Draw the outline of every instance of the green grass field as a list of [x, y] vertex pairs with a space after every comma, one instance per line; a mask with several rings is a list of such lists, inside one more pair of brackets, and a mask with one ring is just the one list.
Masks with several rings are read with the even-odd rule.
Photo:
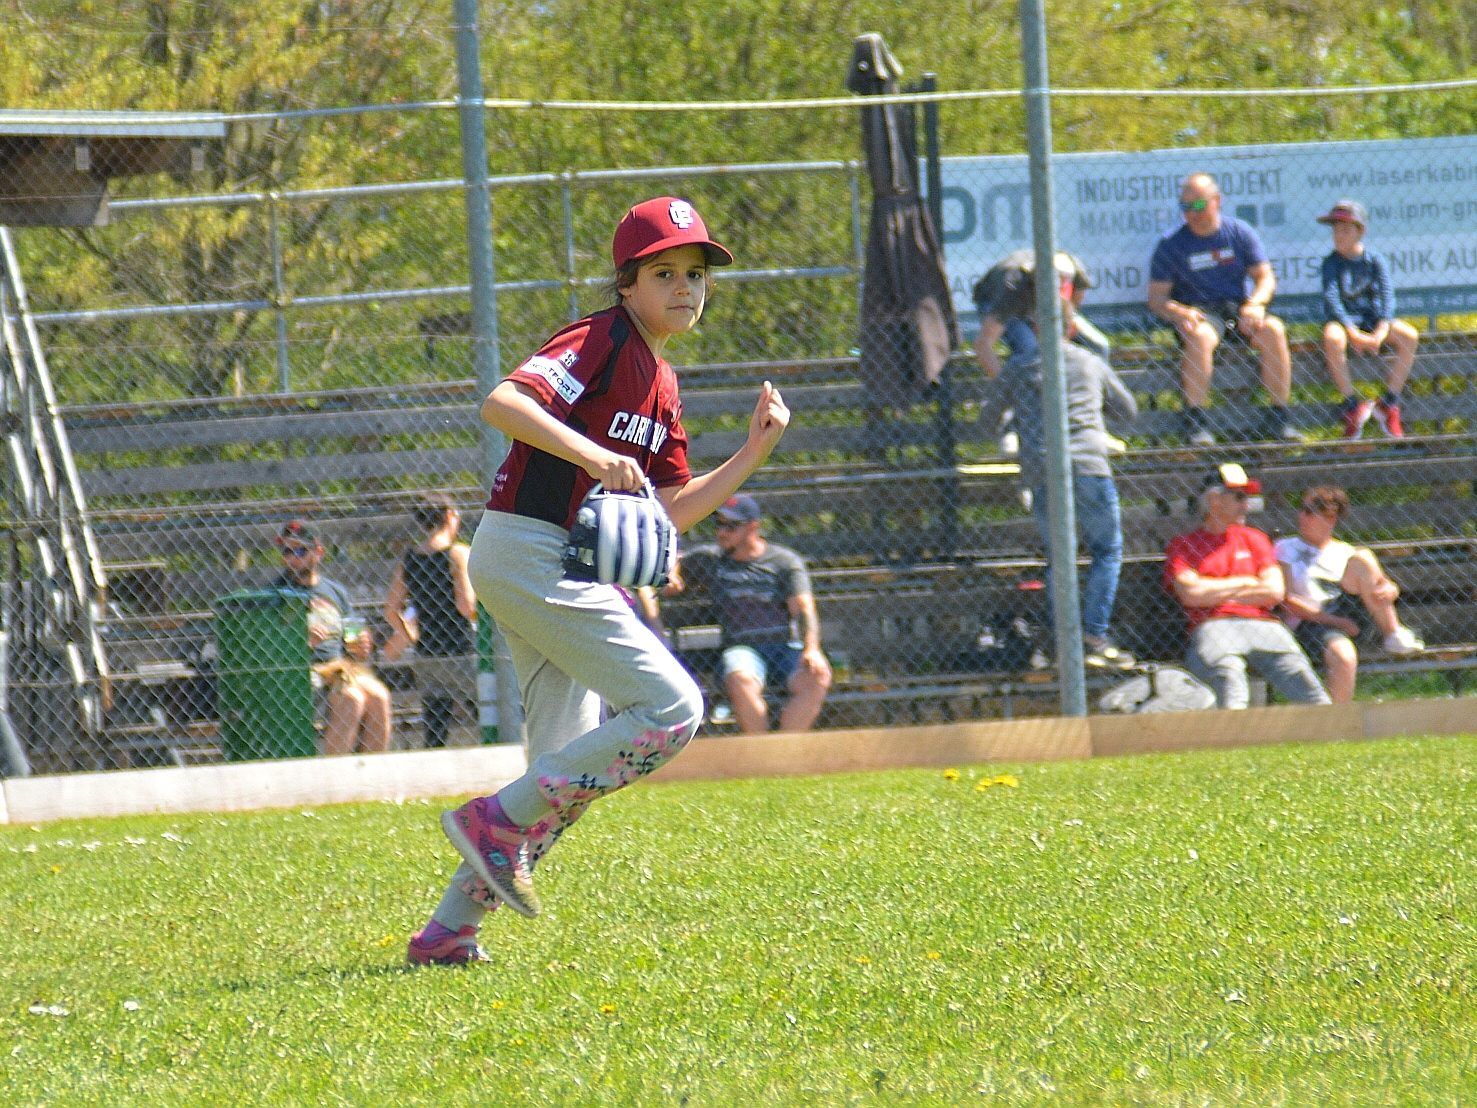
[[468, 970], [405, 970], [403, 944], [433, 903], [452, 861], [430, 804], [367, 805], [229, 816], [159, 817], [0, 828], [0, 1104], [580, 1104], [1010, 1103], [1449, 1104], [1477, 1101], [1477, 736], [752, 782], [638, 786], [597, 805], [538, 873], [547, 915], [533, 922], [500, 911], [482, 932], [495, 963]]

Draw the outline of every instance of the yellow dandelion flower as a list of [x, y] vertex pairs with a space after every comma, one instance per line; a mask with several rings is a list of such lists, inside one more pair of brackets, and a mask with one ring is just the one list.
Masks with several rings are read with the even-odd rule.
[[492, 1010], [502, 1010], [506, 1007], [505, 1002], [499, 999], [494, 999], [489, 1003]]
[[943, 770], [943, 776], [945, 780], [951, 781], [958, 780], [960, 776], [960, 771], [956, 768], [951, 767]]
[[854, 963], [861, 965], [867, 965], [871, 964], [871, 959], [865, 955], [859, 955], [854, 957]]
[[376, 941], [376, 945], [381, 948], [389, 946], [398, 941], [399, 937], [393, 934], [388, 934]]
[[982, 792], [992, 787], [995, 783], [992, 779], [986, 778], [982, 778], [975, 784], [974, 789], [977, 792]]
[[1009, 774], [1001, 774], [994, 778], [995, 783], [1011, 788], [1017, 788], [1019, 785], [1019, 780], [1016, 776]]
[[54, 874], [58, 874], [62, 872], [62, 866], [58, 864], [54, 864], [50, 867], [50, 871]]
[[600, 1006], [600, 1010], [602, 1014], [614, 1014], [617, 1010], [617, 1006], [612, 1003], [605, 1003]]
[[925, 955], [928, 960], [940, 960], [942, 956], [940, 952], [936, 950], [928, 950]]

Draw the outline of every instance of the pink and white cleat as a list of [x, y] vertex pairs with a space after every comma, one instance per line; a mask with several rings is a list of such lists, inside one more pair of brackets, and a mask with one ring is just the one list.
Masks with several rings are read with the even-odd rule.
[[520, 831], [499, 826], [482, 815], [486, 798], [477, 798], [453, 811], [444, 812], [441, 817], [443, 831], [452, 844], [496, 896], [514, 910], [527, 917], [535, 917], [541, 912], [541, 905], [533, 887], [525, 835]]

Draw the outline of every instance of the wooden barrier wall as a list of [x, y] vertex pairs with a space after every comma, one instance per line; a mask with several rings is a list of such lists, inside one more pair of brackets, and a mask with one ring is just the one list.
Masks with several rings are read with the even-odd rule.
[[[819, 774], [917, 767], [1045, 761], [1295, 742], [1342, 742], [1417, 734], [1477, 734], [1477, 697], [1324, 706], [1280, 706], [1236, 711], [1036, 719], [701, 739], [653, 777], [665, 781]], [[513, 745], [358, 756], [132, 770], [0, 780], [0, 823], [33, 824], [63, 819], [207, 811], [234, 811], [372, 801], [396, 801], [489, 792], [524, 772], [523, 750]]]

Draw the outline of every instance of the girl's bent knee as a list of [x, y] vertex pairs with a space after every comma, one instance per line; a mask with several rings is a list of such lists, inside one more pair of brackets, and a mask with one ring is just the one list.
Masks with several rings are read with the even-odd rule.
[[646, 731], [657, 731], [671, 735], [675, 741], [684, 744], [695, 734], [704, 714], [705, 707], [702, 691], [685, 670], [671, 675], [660, 693], [631, 708], [639, 727]]
[[696, 682], [684, 673], [684, 680], [675, 690], [678, 695], [669, 705], [657, 713], [657, 724], [661, 729], [671, 731], [684, 744], [694, 736], [704, 715], [705, 707], [702, 693]]

